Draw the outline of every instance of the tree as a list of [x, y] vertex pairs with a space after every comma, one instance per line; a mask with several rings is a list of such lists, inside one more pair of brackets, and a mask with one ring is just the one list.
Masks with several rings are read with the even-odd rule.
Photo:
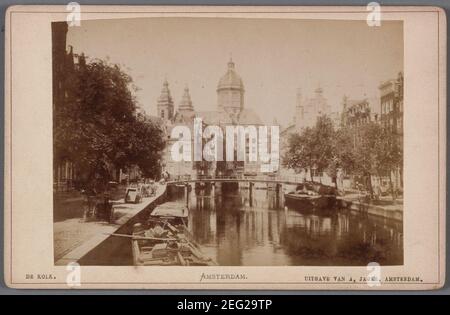
[[375, 167], [379, 176], [389, 176], [390, 189], [393, 200], [397, 199], [396, 198], [396, 193], [392, 181], [392, 172], [397, 169], [402, 167], [403, 159], [403, 154], [402, 149], [398, 141], [398, 136], [391, 131], [390, 129], [386, 128], [382, 128], [380, 135], [377, 139], [376, 148], [376, 163]]
[[335, 156], [335, 132], [332, 121], [327, 115], [323, 115], [318, 118], [316, 124], [313, 129], [312, 153], [316, 170], [320, 173], [324, 172], [326, 169], [331, 170], [332, 164], [336, 161]]
[[315, 169], [319, 172], [323, 172], [329, 167], [333, 160], [334, 156], [334, 145], [335, 133], [332, 121], [329, 117], [323, 115], [318, 118], [315, 126], [311, 128], [308, 127], [302, 130], [300, 134], [295, 133], [290, 136], [288, 144], [289, 149], [283, 159], [283, 165], [293, 169], [297, 172], [301, 172], [303, 170], [309, 170], [311, 181], [313, 181], [312, 170]]
[[[301, 173], [299, 172], [309, 170], [311, 171], [314, 166], [314, 158], [312, 150], [313, 143], [313, 129], [308, 127], [300, 133], [295, 133], [291, 134], [288, 140], [288, 150], [282, 160], [283, 166], [293, 169], [297, 173]], [[312, 172], [310, 172], [311, 179], [312, 181]]]
[[372, 185], [372, 176], [376, 175], [377, 177], [389, 176], [391, 194], [395, 201], [396, 196], [392, 181], [391, 172], [402, 166], [403, 159], [402, 150], [398, 142], [398, 136], [393, 133], [390, 129], [381, 127], [381, 125], [373, 122], [360, 126], [356, 131], [356, 139], [354, 153], [354, 173], [362, 177], [365, 181], [365, 185], [370, 194], [371, 198], [375, 197]]
[[151, 177], [155, 178], [159, 176], [161, 172], [161, 152], [165, 145], [163, 138], [163, 132], [156, 122], [151, 120], [143, 114], [138, 114], [136, 120], [133, 124], [133, 130], [131, 130], [130, 143], [127, 154], [128, 164], [134, 164], [138, 166], [142, 172], [144, 177]]
[[54, 162], [57, 163], [62, 160], [67, 159], [75, 163], [82, 182], [86, 185], [104, 184], [111, 179], [113, 169], [125, 168], [134, 165], [138, 165], [146, 176], [157, 175], [161, 151], [164, 145], [161, 131], [155, 124], [136, 112], [137, 107], [134, 95], [135, 89], [131, 77], [121, 70], [118, 65], [113, 65], [101, 60], [95, 60], [74, 69], [68, 76], [67, 82], [71, 82], [68, 88], [64, 106], [57, 107], [54, 111]]
[[353, 173], [355, 169], [355, 157], [354, 144], [353, 140], [352, 131], [348, 128], [344, 127], [337, 130], [335, 134], [334, 143], [334, 153], [336, 162], [338, 168], [349, 174]]
[[379, 155], [379, 144], [382, 140], [382, 127], [378, 124], [374, 122], [370, 122], [358, 127], [355, 131], [355, 136], [354, 161], [355, 159], [354, 168], [354, 172], [362, 177], [364, 181], [364, 183], [370, 194], [372, 199], [374, 195], [372, 184], [372, 177], [374, 174], [378, 174], [379, 168], [378, 170], [379, 163], [378, 159]]
[[397, 135], [390, 130], [374, 122], [370, 122], [353, 128], [343, 127], [335, 131], [331, 119], [325, 115], [319, 117], [314, 127], [304, 129], [299, 133], [292, 134], [288, 141], [288, 150], [283, 158], [283, 165], [298, 172], [309, 170], [311, 175], [311, 182], [313, 179], [311, 170], [315, 169], [319, 172], [326, 171], [337, 187], [337, 173], [341, 171], [361, 178], [363, 184], [373, 199], [374, 195], [372, 184], [372, 176], [389, 176], [391, 189], [394, 200], [395, 196], [391, 176], [391, 172], [402, 167], [403, 158], [402, 149], [399, 143]]
[[332, 153], [333, 152], [331, 159], [326, 171], [328, 175], [332, 178], [335, 185], [338, 189], [337, 180], [337, 176], [339, 171], [349, 174], [354, 173], [355, 167], [355, 159], [354, 144], [352, 138], [352, 131], [348, 128], [345, 127], [338, 129], [334, 132]]

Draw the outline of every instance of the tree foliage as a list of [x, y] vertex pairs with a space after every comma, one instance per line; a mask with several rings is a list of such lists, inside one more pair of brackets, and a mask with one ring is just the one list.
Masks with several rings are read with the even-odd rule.
[[157, 176], [161, 151], [164, 145], [162, 136], [162, 132], [159, 127], [141, 114], [137, 114], [136, 100], [133, 94], [136, 90], [130, 77], [117, 65], [111, 65], [101, 60], [95, 60], [77, 68], [67, 75], [66, 82], [69, 82], [66, 93], [66, 99], [63, 106], [59, 106], [54, 109], [54, 162], [69, 160], [75, 163], [82, 181], [88, 183], [98, 179], [105, 182], [111, 178], [113, 170], [138, 165], [146, 176]]
[[381, 136], [381, 131], [382, 127], [374, 122], [370, 122], [357, 128], [354, 132], [355, 141], [354, 152], [355, 162], [354, 173], [359, 176], [364, 180], [364, 184], [369, 191], [372, 197], [373, 195], [373, 190], [371, 182], [372, 175], [377, 174], [377, 160], [378, 156], [377, 151], [377, 146], [380, 141], [382, 141]]
[[283, 159], [283, 165], [298, 172], [314, 169], [320, 172], [325, 171], [336, 181], [337, 174], [340, 170], [349, 175], [353, 175], [361, 179], [369, 192], [373, 196], [371, 181], [373, 175], [390, 177], [392, 171], [402, 167], [403, 156], [401, 147], [398, 140], [398, 136], [388, 128], [384, 128], [379, 124], [371, 122], [352, 128], [343, 127], [335, 130], [331, 120], [325, 116], [320, 116], [317, 121], [315, 126], [305, 128], [299, 133], [294, 133], [289, 137], [288, 149]]
[[303, 170], [310, 170], [315, 169], [319, 172], [325, 171], [329, 166], [333, 159], [334, 151], [334, 143], [335, 131], [331, 119], [325, 115], [319, 117], [315, 126], [311, 128], [309, 127], [303, 129], [301, 133], [295, 133], [290, 136], [288, 144], [289, 148], [286, 155], [283, 158], [283, 163], [286, 167], [294, 169], [297, 173]]

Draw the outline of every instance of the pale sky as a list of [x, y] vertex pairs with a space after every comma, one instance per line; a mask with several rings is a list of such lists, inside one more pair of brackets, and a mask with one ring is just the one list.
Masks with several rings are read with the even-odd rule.
[[216, 90], [219, 79], [227, 71], [227, 63], [231, 54], [237, 72], [242, 77], [246, 91], [244, 106], [255, 110], [266, 123], [271, 123], [275, 118], [284, 125], [292, 120], [296, 101], [296, 88], [301, 88], [303, 96], [312, 97], [316, 88], [320, 86], [334, 111], [338, 111], [344, 94], [353, 99], [364, 98], [379, 98], [378, 84], [386, 80], [396, 78], [398, 72], [403, 70], [403, 23], [383, 21], [381, 27], [368, 27], [365, 21], [305, 20], [206, 18], [140, 18], [136, 19], [123, 19], [82, 21], [80, 27], [69, 27], [67, 44], [73, 46], [75, 54], [83, 52], [91, 58], [109, 58], [109, 62], [121, 64], [140, 89], [137, 94], [138, 103], [149, 115], [156, 115], [156, 104], [165, 78], [167, 78], [176, 109], [180, 101], [185, 85], [189, 87], [194, 108], [200, 111], [215, 110], [217, 106]]

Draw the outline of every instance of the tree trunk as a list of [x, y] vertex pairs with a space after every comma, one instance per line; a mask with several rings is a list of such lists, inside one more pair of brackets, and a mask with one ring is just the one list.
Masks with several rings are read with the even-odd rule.
[[403, 188], [403, 170], [402, 166], [399, 167], [400, 183], [400, 188]]
[[368, 186], [371, 200], [372, 198], [373, 200], [374, 195], [373, 197], [373, 190], [371, 178], [371, 174], [369, 173], [367, 176], [368, 182]]
[[392, 181], [392, 177], [391, 177], [392, 175], [390, 171], [389, 172], [389, 180], [391, 193], [393, 201], [397, 200], [396, 199], [393, 185]]
[[310, 170], [309, 168], [311, 182], [314, 182], [312, 171], [311, 167]]

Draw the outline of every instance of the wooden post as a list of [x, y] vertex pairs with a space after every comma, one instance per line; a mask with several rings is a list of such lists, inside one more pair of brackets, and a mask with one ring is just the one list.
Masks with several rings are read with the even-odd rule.
[[187, 182], [185, 185], [185, 197], [186, 207], [189, 207], [189, 185]]
[[253, 204], [253, 183], [251, 182], [249, 182], [249, 204], [251, 208]]
[[215, 182], [211, 182], [211, 193], [210, 197], [212, 197], [208, 200], [210, 200], [210, 209], [214, 211], [216, 210], [215, 197], [216, 189]]
[[276, 185], [276, 208], [279, 208], [280, 200], [280, 191], [281, 185], [282, 184], [278, 183]]

